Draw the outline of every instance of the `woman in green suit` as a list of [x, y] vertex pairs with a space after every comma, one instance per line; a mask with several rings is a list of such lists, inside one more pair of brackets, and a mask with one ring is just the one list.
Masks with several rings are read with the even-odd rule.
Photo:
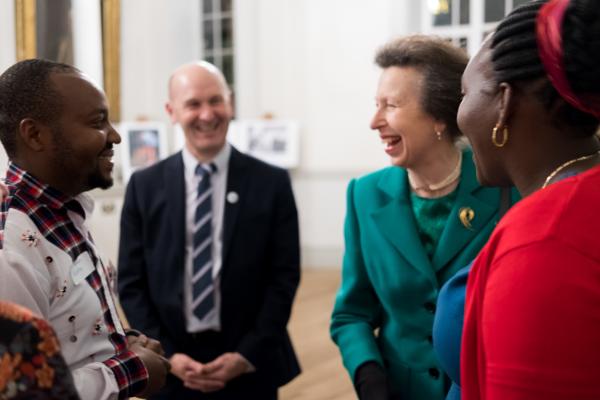
[[375, 61], [382, 70], [376, 94], [376, 110], [370, 127], [377, 131], [393, 166], [351, 181], [348, 188], [345, 230], [345, 250], [342, 279], [331, 319], [331, 334], [339, 349], [360, 399], [442, 400], [449, 386], [432, 349], [432, 326], [438, 292], [443, 284], [477, 255], [497, 222], [500, 199], [500, 189], [480, 187], [477, 181], [471, 151], [457, 144], [461, 134], [456, 123], [456, 114], [461, 98], [460, 79], [467, 62], [464, 52], [442, 40], [423, 36], [410, 36], [390, 42], [377, 52]]

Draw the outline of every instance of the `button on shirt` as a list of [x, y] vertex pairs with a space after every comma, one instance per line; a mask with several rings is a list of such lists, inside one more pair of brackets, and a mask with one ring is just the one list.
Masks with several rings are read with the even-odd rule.
[[188, 332], [199, 332], [209, 330], [219, 331], [221, 327], [220, 320], [220, 307], [221, 303], [220, 292], [220, 272], [222, 265], [223, 235], [223, 226], [228, 167], [231, 151], [231, 147], [227, 142], [223, 148], [211, 162], [215, 164], [216, 170], [210, 177], [213, 190], [212, 197], [212, 210], [213, 214], [212, 231], [213, 283], [215, 287], [215, 313], [211, 313], [207, 318], [201, 321], [194, 316], [192, 306], [191, 282], [193, 266], [193, 230], [199, 182], [202, 178], [195, 173], [198, 161], [184, 145], [182, 152], [184, 167], [186, 197], [185, 256], [184, 295], [185, 303], [185, 313]]
[[81, 398], [98, 400], [124, 398], [140, 393], [146, 385], [148, 373], [141, 360], [128, 349], [127, 341], [118, 316], [113, 298], [114, 272], [108, 263], [103, 261], [95, 246], [85, 223], [85, 216], [92, 214], [93, 200], [84, 194], [71, 198], [38, 181], [32, 176], [11, 163], [7, 175], [9, 193], [4, 200], [0, 212], [0, 256], [4, 262], [0, 284], [0, 297], [29, 308], [49, 321], [56, 332], [62, 348], [62, 353], [73, 374], [75, 384]]

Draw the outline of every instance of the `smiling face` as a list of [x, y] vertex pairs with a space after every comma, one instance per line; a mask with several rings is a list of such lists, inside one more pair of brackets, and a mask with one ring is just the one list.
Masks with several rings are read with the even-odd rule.
[[210, 160], [222, 149], [225, 143], [229, 123], [233, 115], [230, 99], [230, 95], [224, 79], [215, 67], [209, 64], [190, 64], [182, 67], [175, 72], [170, 83], [170, 99], [166, 106], [167, 111], [173, 123], [179, 123], [184, 132], [187, 148], [200, 160]]
[[[502, 167], [503, 163], [501, 158], [507, 151], [511, 144], [510, 139], [505, 148], [500, 149], [492, 143], [492, 131], [500, 119], [500, 110], [502, 93], [495, 81], [490, 48], [491, 40], [486, 40], [479, 51], [471, 60], [467, 66], [462, 79], [462, 86], [463, 98], [458, 110], [457, 121], [460, 129], [469, 140], [473, 148], [473, 156], [477, 171], [477, 178], [481, 184], [492, 186], [510, 184]], [[498, 133], [501, 137], [504, 126], [500, 126]]]
[[399, 67], [393, 66], [384, 69], [381, 74], [376, 95], [376, 111], [371, 122], [371, 129], [378, 131], [386, 152], [390, 157], [393, 165], [411, 169], [423, 162], [428, 162], [430, 155], [430, 149], [438, 145], [435, 131], [440, 129], [434, 118], [423, 110], [420, 99], [423, 74], [413, 67]]
[[82, 74], [76, 73], [54, 73], [51, 77], [51, 81], [60, 98], [62, 109], [60, 116], [51, 124], [52, 138], [51, 150], [48, 155], [51, 167], [56, 170], [55, 175], [65, 176], [60, 188], [71, 196], [96, 188], [107, 188], [113, 185], [112, 173], [113, 169], [113, 145], [121, 141], [119, 134], [115, 131], [108, 119], [108, 112], [107, 101], [104, 93]]

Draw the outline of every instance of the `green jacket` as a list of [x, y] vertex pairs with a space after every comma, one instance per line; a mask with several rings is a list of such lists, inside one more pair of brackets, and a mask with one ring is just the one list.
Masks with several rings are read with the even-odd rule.
[[[330, 328], [332, 337], [340, 349], [344, 364], [353, 380], [357, 368], [366, 361], [376, 361], [386, 369], [392, 389], [400, 394], [403, 400], [443, 400], [448, 387], [433, 350], [431, 339], [433, 319], [438, 292], [442, 285], [460, 269], [472, 261], [486, 242], [497, 222], [500, 199], [500, 189], [481, 187], [477, 181], [471, 150], [465, 150], [457, 198], [432, 259], [428, 257], [420, 241], [409, 197], [409, 188], [406, 169], [390, 167], [351, 181], [347, 193], [347, 212], [345, 224], [345, 250], [341, 286], [337, 295]], [[464, 218], [467, 213], [463, 210], [463, 223], [460, 218], [462, 208], [470, 208], [474, 213], [471, 222]]]

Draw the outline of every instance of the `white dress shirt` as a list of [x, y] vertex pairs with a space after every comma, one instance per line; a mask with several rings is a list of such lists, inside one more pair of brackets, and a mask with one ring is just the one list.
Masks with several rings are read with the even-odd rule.
[[[95, 268], [99, 273], [109, 312], [119, 334], [124, 334], [112, 297], [115, 273], [111, 264], [104, 260], [91, 241], [87, 242], [99, 260], [99, 267], [95, 267], [88, 253], [84, 251], [74, 263], [68, 254], [50, 242], [41, 234], [29, 216], [12, 207], [8, 212], [4, 233], [4, 246], [0, 254], [0, 298], [22, 305], [48, 320], [56, 332], [64, 358], [73, 375], [76, 388], [82, 400], [117, 400], [120, 388], [111, 369], [101, 362], [115, 355], [115, 348], [109, 339], [100, 301], [94, 289], [84, 280]], [[83, 217], [69, 210], [68, 215], [75, 226], [84, 237], [90, 237]], [[86, 193], [76, 197], [88, 216], [93, 211], [93, 201]]]
[[213, 312], [209, 313], [203, 320], [199, 320], [193, 313], [192, 304], [192, 286], [191, 281], [193, 273], [193, 233], [194, 220], [197, 203], [197, 191], [201, 179], [195, 172], [198, 161], [184, 145], [182, 152], [184, 167], [186, 203], [185, 253], [184, 300], [187, 331], [192, 333], [210, 330], [220, 331], [221, 327], [220, 314], [221, 299], [220, 294], [220, 272], [222, 265], [224, 214], [228, 167], [232, 147], [227, 143], [211, 162], [214, 163], [217, 169], [210, 177], [213, 191], [212, 196], [212, 211], [213, 215], [212, 226], [212, 242], [213, 278], [215, 301], [215, 306]]

